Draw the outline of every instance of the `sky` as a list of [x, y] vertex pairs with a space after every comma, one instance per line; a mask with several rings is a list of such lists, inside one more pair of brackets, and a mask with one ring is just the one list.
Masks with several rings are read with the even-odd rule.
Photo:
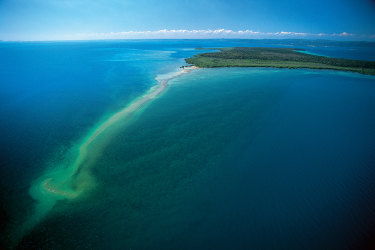
[[24, 41], [41, 40], [79, 40], [102, 39], [163, 38], [308, 38], [342, 40], [375, 40], [375, 0], [316, 0], [312, 1], [304, 0], [226, 0], [0, 0], [0, 40], [20, 40]]

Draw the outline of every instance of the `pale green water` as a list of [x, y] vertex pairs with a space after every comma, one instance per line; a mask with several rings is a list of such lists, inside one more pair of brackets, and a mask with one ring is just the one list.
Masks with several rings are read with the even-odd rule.
[[104, 149], [113, 139], [119, 132], [124, 130], [131, 121], [132, 116], [136, 115], [144, 106], [157, 97], [168, 87], [168, 81], [184, 74], [189, 73], [191, 69], [181, 70], [167, 74], [161, 75], [157, 78], [159, 82], [156, 86], [152, 87], [146, 94], [141, 96], [119, 111], [115, 113], [103, 122], [99, 124], [83, 139], [81, 143], [72, 147], [61, 163], [60, 161], [57, 166], [53, 163], [47, 164], [52, 167], [42, 176], [35, 181], [30, 189], [30, 194], [36, 203], [33, 212], [22, 226], [17, 229], [15, 240], [18, 240], [35, 227], [53, 208], [58, 200], [71, 199], [77, 199], [83, 195], [87, 195], [96, 185], [95, 177], [91, 174], [91, 168], [95, 166]]

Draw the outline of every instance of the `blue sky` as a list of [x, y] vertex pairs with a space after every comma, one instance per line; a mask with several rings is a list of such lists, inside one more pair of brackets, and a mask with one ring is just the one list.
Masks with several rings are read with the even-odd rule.
[[274, 38], [311, 38], [365, 40], [375, 40], [375, 0], [317, 0], [313, 1], [295, 0], [284, 1], [280, 0], [251, 0], [245, 1], [233, 0], [95, 0], [0, 0], [0, 40], [55, 40], [78, 39], [129, 38]]

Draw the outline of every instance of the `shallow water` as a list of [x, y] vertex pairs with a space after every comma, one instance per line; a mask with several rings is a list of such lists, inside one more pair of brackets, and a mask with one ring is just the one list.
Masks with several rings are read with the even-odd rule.
[[[374, 221], [374, 190], [372, 186], [375, 143], [375, 78], [352, 73], [328, 71], [230, 68], [232, 69], [199, 69], [170, 81], [164, 92], [133, 115], [128, 123], [119, 123], [108, 140], [98, 141], [100, 150], [91, 152], [90, 173], [96, 185], [78, 199], [60, 199], [20, 238], [19, 248], [35, 247], [64, 249], [71, 248], [252, 248], [323, 248], [340, 249], [361, 244], [371, 232]], [[17, 70], [29, 73], [22, 76], [8, 75], [16, 69], [8, 64], [8, 70], [1, 73], [7, 84], [2, 86], [2, 104], [4, 138], [2, 163], [3, 209], [6, 213], [6, 232], [10, 235], [32, 215], [36, 204], [29, 195], [30, 185], [67, 159], [88, 134], [156, 84], [155, 76], [164, 77], [183, 63], [183, 58], [198, 52], [188, 49], [199, 44], [213, 47], [238, 45], [238, 41], [214, 41], [154, 41], [113, 43], [43, 44], [9, 45], [14, 56], [27, 57], [30, 61], [38, 60], [40, 66], [31, 71], [31, 62]], [[55, 59], [55, 64], [46, 65], [40, 55], [50, 60]], [[65, 65], [69, 61], [77, 65]]]

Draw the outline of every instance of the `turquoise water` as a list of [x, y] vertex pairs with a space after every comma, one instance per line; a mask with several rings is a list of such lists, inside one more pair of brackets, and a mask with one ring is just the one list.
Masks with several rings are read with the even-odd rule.
[[[167, 78], [183, 64], [183, 59], [195, 53], [194, 47], [237, 46], [241, 41], [143, 41], [19, 44], [1, 43], [1, 106], [3, 139], [1, 145], [1, 175], [4, 242], [10, 241], [19, 248], [65, 249], [78, 248], [100, 249], [143, 248], [177, 249], [208, 248], [258, 248], [313, 249], [320, 248], [339, 249], [359, 246], [371, 238], [375, 217], [373, 196], [375, 133], [375, 79], [371, 76], [331, 71], [228, 68], [218, 69], [199, 69], [170, 80], [164, 91], [134, 112], [110, 126], [88, 147], [86, 163], [78, 167], [77, 173], [66, 172], [77, 157], [77, 149], [114, 115], [140, 100], [147, 93], [154, 93], [158, 80]], [[57, 190], [84, 190], [76, 196], [50, 195], [37, 187], [53, 172], [51, 186]], [[58, 177], [70, 183], [57, 184]]]
[[329, 57], [329, 56], [316, 53], [310, 52], [311, 51], [301, 50], [296, 50], [297, 52], [311, 55], [320, 56], [324, 56]]

